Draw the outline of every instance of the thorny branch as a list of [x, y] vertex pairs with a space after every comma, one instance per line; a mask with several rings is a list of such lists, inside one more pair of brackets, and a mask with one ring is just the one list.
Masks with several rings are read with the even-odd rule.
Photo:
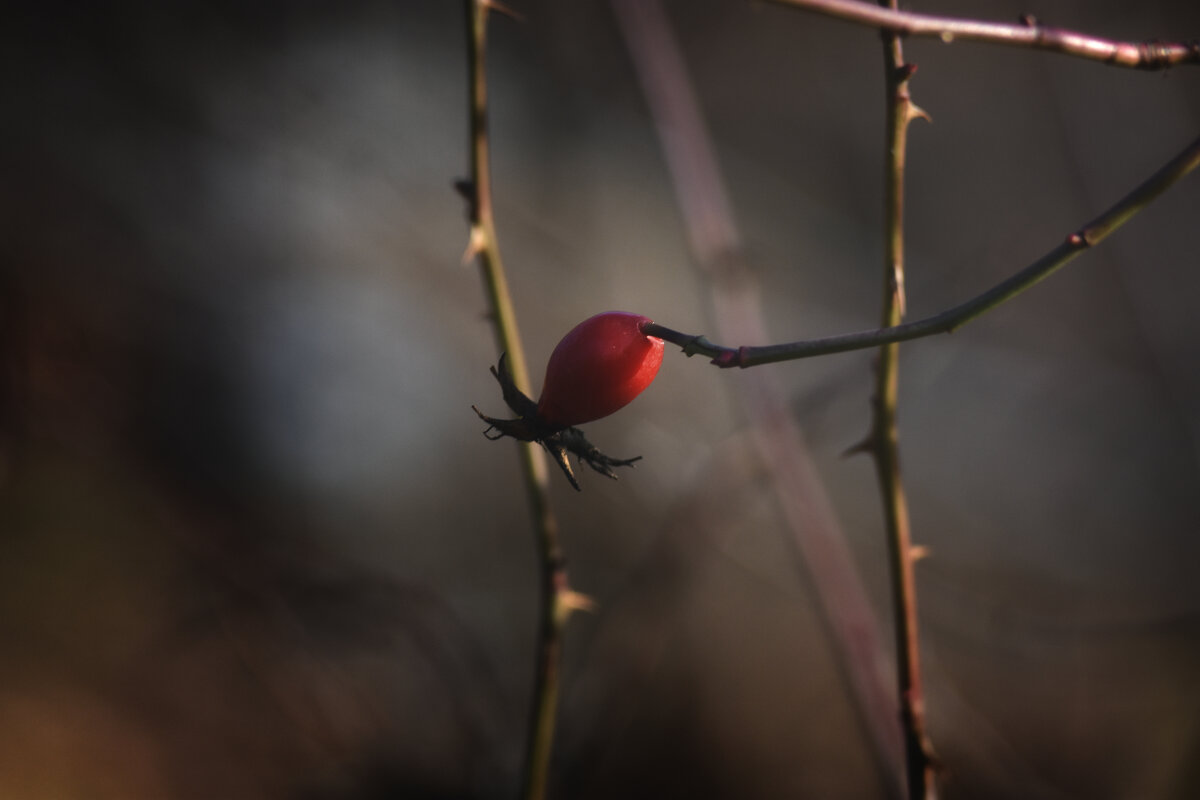
[[[881, 494], [888, 556], [896, 655], [896, 675], [904, 753], [904, 776], [909, 800], [929, 800], [937, 796], [933, 751], [925, 733], [918, 627], [917, 602], [911, 529], [906, 494], [901, 474], [897, 422], [899, 363], [899, 342], [881, 346], [877, 358], [870, 431], [857, 449], [873, 455]], [[905, 234], [904, 207], [908, 125], [915, 119], [928, 116], [911, 100], [909, 84], [917, 68], [905, 62], [900, 35], [885, 30], [883, 37], [884, 68], [886, 92], [886, 135], [884, 157], [883, 273], [881, 325], [886, 328], [898, 325], [904, 317]], [[898, 0], [879, 0], [893, 10]]]
[[772, 0], [776, 2], [835, 18], [883, 29], [902, 35], [940, 38], [944, 42], [973, 41], [1032, 48], [1105, 63], [1114, 66], [1147, 70], [1159, 70], [1178, 65], [1200, 64], [1200, 39], [1183, 42], [1144, 41], [1140, 42], [1115, 41], [1067, 30], [1045, 26], [1031, 16], [1023, 16], [1017, 25], [929, 15], [877, 6], [862, 0]]
[[712, 359], [713, 364], [723, 368], [746, 367], [868, 348], [950, 332], [983, 315], [1027, 290], [1112, 234], [1175, 183], [1200, 165], [1200, 138], [1197, 138], [1143, 183], [1103, 213], [1068, 236], [1062, 243], [1030, 265], [983, 293], [959, 305], [932, 316], [894, 326], [828, 337], [764, 346], [727, 347], [710, 342], [702, 335], [688, 335], [656, 324], [646, 325], [645, 332], [680, 346], [687, 355], [703, 355]]

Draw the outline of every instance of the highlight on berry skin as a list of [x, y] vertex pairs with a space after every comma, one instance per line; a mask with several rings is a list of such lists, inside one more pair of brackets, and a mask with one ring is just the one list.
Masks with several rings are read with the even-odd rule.
[[562, 338], [549, 359], [538, 408], [539, 418], [552, 425], [573, 426], [608, 416], [626, 405], [639, 395], [654, 380], [663, 359], [664, 343], [662, 339], [645, 335], [640, 328], [651, 321], [648, 317], [624, 312], [603, 312], [582, 322]]
[[504, 356], [491, 371], [501, 386], [503, 398], [518, 419], [504, 420], [488, 417], [472, 406], [478, 416], [489, 424], [484, 436], [494, 440], [505, 436], [541, 443], [555, 459], [574, 488], [580, 489], [567, 458], [568, 451], [600, 473], [615, 479], [614, 466], [632, 466], [640, 457], [617, 459], [607, 456], [594, 447], [575, 426], [605, 417], [626, 406], [654, 381], [662, 361], [665, 343], [662, 339], [643, 333], [643, 327], [653, 321], [644, 316], [626, 312], [610, 311], [586, 319], [565, 335], [555, 348], [548, 362], [541, 395], [536, 403], [515, 387], [507, 371]]

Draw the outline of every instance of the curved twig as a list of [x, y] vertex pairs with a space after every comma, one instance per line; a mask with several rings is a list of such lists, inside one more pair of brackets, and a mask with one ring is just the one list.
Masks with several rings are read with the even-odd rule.
[[1018, 25], [922, 14], [877, 6], [860, 0], [773, 0], [778, 3], [855, 23], [883, 29], [900, 35], [936, 37], [947, 43], [963, 40], [1032, 48], [1105, 63], [1114, 66], [1148, 70], [1161, 70], [1175, 65], [1200, 64], [1200, 40], [1181, 42], [1144, 41], [1140, 42], [1114, 41], [1081, 33], [1042, 25], [1032, 17], [1024, 15]]

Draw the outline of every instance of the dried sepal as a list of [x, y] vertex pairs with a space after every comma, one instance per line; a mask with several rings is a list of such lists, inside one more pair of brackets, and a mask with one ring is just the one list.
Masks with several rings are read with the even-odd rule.
[[500, 385], [505, 402], [518, 417], [514, 419], [499, 419], [484, 414], [474, 405], [471, 409], [489, 426], [483, 433], [490, 441], [508, 437], [523, 441], [540, 443], [547, 451], [575, 489], [581, 491], [568, 457], [570, 453], [597, 472], [613, 479], [619, 478], [612, 467], [633, 466], [642, 456], [625, 459], [614, 458], [603, 453], [590, 443], [580, 429], [573, 427], [564, 428], [546, 424], [537, 416], [537, 404], [516, 387], [507, 371], [505, 355], [501, 355], [500, 363], [490, 370]]

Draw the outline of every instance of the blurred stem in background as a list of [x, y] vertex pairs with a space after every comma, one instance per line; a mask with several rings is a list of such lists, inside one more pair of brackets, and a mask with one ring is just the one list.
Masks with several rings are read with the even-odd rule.
[[[522, 797], [528, 800], [540, 800], [545, 796], [554, 735], [559, 689], [559, 669], [563, 630], [575, 596], [568, 587], [565, 561], [559, 541], [557, 523], [548, 501], [548, 471], [545, 458], [537, 443], [517, 441], [522, 473], [527, 492], [539, 562], [539, 620], [535, 676], [531, 700], [522, 779]], [[469, 203], [470, 232], [466, 258], [478, 261], [484, 281], [499, 351], [505, 353], [514, 385], [527, 395], [532, 395], [523, 348], [496, 237], [491, 196], [486, 66], [487, 22], [490, 11], [502, 8], [486, 0], [466, 0], [471, 170], [469, 179], [458, 186]]]
[[[806, 570], [852, 697], [891, 795], [899, 795], [903, 760], [900, 729], [894, 694], [887, 683], [888, 667], [882, 630], [836, 515], [777, 375], [770, 370], [752, 370], [734, 382], [747, 420], [748, 433], [760, 457], [787, 525], [787, 542], [800, 569]], [[720, 336], [739, 341], [769, 341], [758, 286], [745, 255], [721, 173], [682, 54], [661, 4], [650, 0], [613, 0], [613, 7], [654, 122], [697, 266], [710, 280], [713, 312]]]

